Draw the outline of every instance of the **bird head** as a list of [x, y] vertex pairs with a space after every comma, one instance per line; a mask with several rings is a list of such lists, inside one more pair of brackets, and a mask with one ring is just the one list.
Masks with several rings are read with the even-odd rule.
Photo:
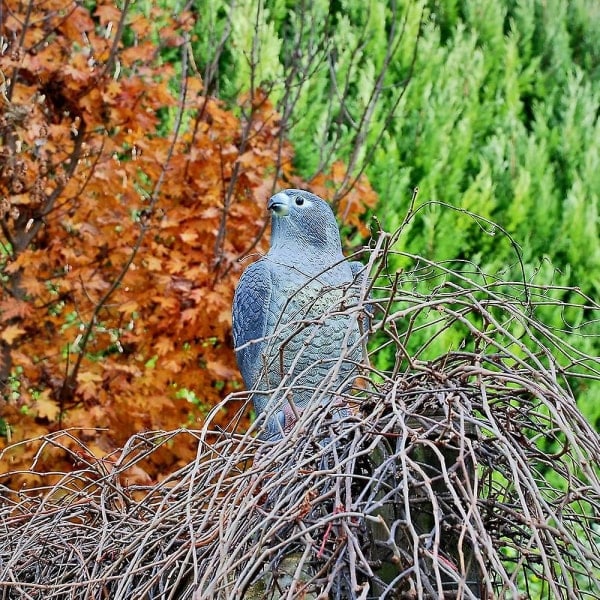
[[296, 189], [286, 189], [276, 194], [269, 199], [267, 207], [272, 213], [271, 249], [299, 252], [303, 254], [314, 252], [333, 254], [336, 259], [341, 255], [341, 244], [338, 226], [331, 208], [324, 200], [309, 192]]

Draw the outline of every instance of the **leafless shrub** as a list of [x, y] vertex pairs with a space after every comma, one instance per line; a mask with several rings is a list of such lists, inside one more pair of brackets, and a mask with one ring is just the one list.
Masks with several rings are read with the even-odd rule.
[[[70, 449], [83, 468], [70, 474], [41, 474], [43, 485], [17, 494], [6, 491], [1, 505], [0, 588], [2, 598], [559, 598], [596, 598], [600, 577], [600, 439], [578, 410], [569, 384], [600, 379], [600, 361], [565, 344], [558, 333], [533, 317], [540, 306], [566, 309], [552, 289], [498, 281], [475, 271], [470, 273], [411, 256], [415, 268], [385, 284], [384, 267], [394, 257], [393, 239], [383, 233], [368, 255], [376, 287], [363, 290], [362, 303], [347, 310], [362, 311], [367, 303], [377, 312], [372, 326], [373, 354], [391, 349], [397, 361], [391, 371], [363, 365], [365, 384], [346, 400], [355, 408], [341, 421], [324, 408], [306, 409], [286, 439], [269, 443], [258, 441], [251, 432], [213, 431], [210, 417], [200, 431], [147, 432], [133, 437], [120, 453], [98, 461], [66, 431], [39, 439], [40, 453], [57, 446]], [[163, 446], [176, 443], [184, 436], [195, 436], [198, 446], [197, 460], [151, 486], [130, 485], [137, 471]], [[453, 329], [462, 330], [463, 346], [430, 361], [425, 354], [432, 341]], [[594, 330], [600, 306], [581, 297], [582, 335]], [[13, 446], [3, 452], [3, 461], [20, 448]], [[332, 395], [325, 388], [314, 396]]]

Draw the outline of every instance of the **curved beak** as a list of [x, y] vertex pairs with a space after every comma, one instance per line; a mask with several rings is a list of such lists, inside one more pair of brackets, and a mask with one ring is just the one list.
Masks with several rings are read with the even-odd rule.
[[288, 216], [290, 209], [290, 199], [288, 195], [282, 192], [279, 192], [270, 198], [267, 205], [267, 209], [271, 210], [279, 216]]

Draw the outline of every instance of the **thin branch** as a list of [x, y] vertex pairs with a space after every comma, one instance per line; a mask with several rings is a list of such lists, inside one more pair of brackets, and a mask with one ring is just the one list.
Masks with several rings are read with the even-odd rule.
[[85, 350], [95, 326], [98, 315], [115, 291], [119, 288], [138, 253], [149, 227], [148, 224], [155, 210], [165, 176], [174, 152], [179, 136], [185, 105], [185, 100], [187, 92], [187, 45], [183, 44], [181, 84], [177, 115], [175, 121], [171, 143], [166, 158], [150, 196], [146, 219], [140, 222], [140, 231], [129, 256], [118, 275], [107, 290], [96, 304], [83, 333], [79, 347], [79, 353], [76, 361], [70, 373], [65, 379], [59, 394], [60, 410], [62, 416], [65, 402], [71, 398], [76, 386], [77, 376], [85, 354]]

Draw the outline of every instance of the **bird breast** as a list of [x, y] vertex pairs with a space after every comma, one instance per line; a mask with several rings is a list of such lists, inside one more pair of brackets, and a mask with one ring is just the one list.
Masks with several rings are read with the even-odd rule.
[[274, 389], [285, 379], [285, 385], [294, 385], [294, 402], [301, 407], [305, 406], [313, 396], [338, 388], [354, 368], [354, 362], [359, 361], [361, 352], [359, 345], [358, 313], [351, 308], [357, 306], [358, 290], [350, 285], [351, 277], [345, 283], [338, 281], [334, 284], [322, 277], [312, 280], [308, 277], [298, 278], [297, 272], [293, 278], [282, 275], [274, 287], [280, 291], [279, 297], [272, 302], [267, 330], [269, 334], [264, 350], [263, 361], [264, 368], [261, 389]]

